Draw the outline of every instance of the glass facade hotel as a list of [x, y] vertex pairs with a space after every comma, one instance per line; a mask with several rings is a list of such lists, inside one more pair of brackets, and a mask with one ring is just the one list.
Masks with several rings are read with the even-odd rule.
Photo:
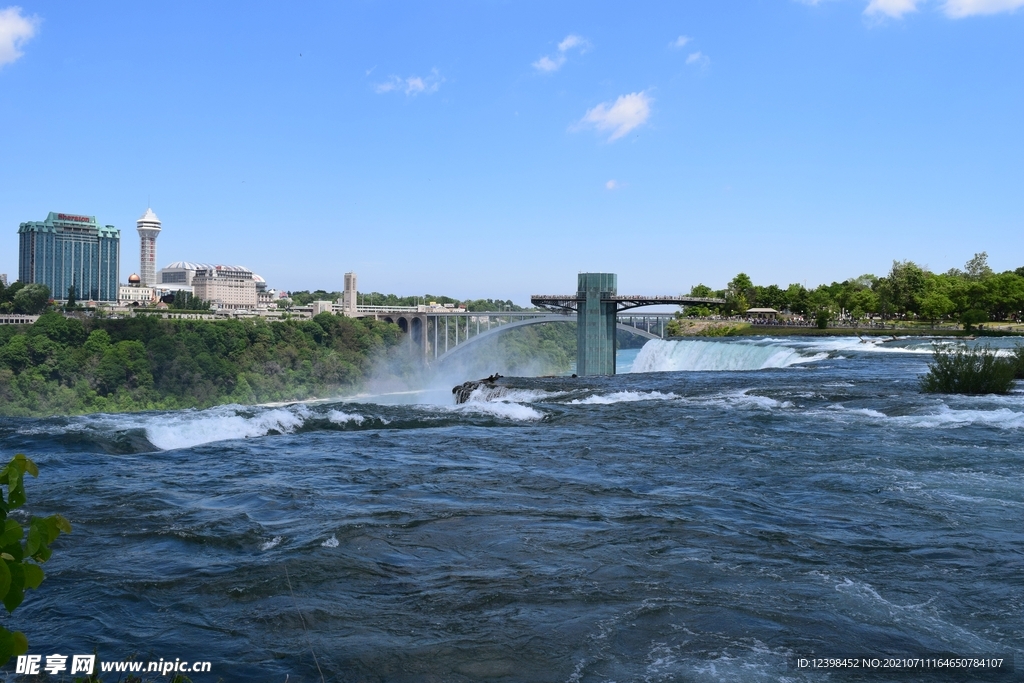
[[19, 278], [21, 282], [45, 284], [49, 287], [53, 298], [63, 300], [67, 298], [69, 289], [73, 284], [79, 301], [117, 301], [118, 283], [120, 234], [114, 226], [100, 226], [94, 217], [50, 212], [45, 221], [21, 223], [19, 227], [20, 248], [19, 255]]

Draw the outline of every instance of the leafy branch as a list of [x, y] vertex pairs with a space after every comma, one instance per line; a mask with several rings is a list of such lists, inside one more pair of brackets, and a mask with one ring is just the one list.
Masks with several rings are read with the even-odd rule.
[[[0, 470], [0, 486], [7, 486], [6, 497], [0, 488], [0, 521], [2, 528], [0, 535], [0, 596], [8, 613], [12, 613], [23, 601], [26, 589], [36, 589], [44, 579], [45, 575], [40, 565], [48, 560], [52, 553], [50, 545], [62, 533], [71, 533], [71, 525], [63, 516], [56, 514], [44, 518], [32, 517], [30, 521], [27, 536], [21, 524], [8, 516], [11, 511], [25, 504], [24, 474], [38, 477], [38, 468], [32, 460], [18, 453], [9, 463]], [[25, 653], [29, 647], [24, 633], [9, 630], [0, 625], [0, 666], [4, 665], [11, 657]]]

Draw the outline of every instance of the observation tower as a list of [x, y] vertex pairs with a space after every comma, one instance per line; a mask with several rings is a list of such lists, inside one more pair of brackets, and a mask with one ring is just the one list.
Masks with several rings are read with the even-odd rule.
[[137, 222], [137, 228], [140, 239], [140, 273], [142, 286], [154, 286], [156, 282], [156, 241], [161, 229], [161, 222], [151, 208], [147, 208], [146, 212]]

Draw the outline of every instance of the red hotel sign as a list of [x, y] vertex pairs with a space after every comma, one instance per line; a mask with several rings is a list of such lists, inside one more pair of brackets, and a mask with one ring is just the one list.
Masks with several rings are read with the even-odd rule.
[[56, 217], [60, 220], [77, 222], [88, 223], [92, 222], [89, 217], [76, 215], [66, 214], [61, 213]]

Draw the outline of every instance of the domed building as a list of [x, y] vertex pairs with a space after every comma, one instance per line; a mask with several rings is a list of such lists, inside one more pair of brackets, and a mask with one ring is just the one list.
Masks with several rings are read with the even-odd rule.
[[151, 287], [142, 286], [142, 278], [136, 273], [132, 273], [128, 279], [128, 285], [119, 285], [118, 300], [118, 304], [133, 306], [148, 305], [155, 300], [155, 290]]

